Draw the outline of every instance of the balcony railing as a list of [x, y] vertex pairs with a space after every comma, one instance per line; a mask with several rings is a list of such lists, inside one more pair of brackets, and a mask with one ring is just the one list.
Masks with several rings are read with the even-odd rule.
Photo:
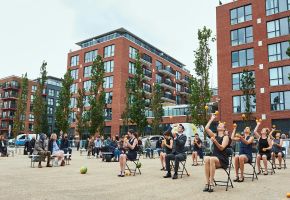
[[2, 89], [19, 89], [20, 87], [18, 83], [17, 82], [11, 83], [12, 82], [7, 82], [3, 84], [2, 83], [2, 87], [1, 85]]
[[157, 70], [161, 73], [172, 76], [174, 76], [175, 78], [176, 74], [176, 73], [171, 67], [167, 66], [157, 66]]
[[3, 116], [1, 117], [0, 118], [3, 122], [4, 121], [10, 120], [14, 120], [14, 116]]
[[1, 99], [8, 98], [17, 98], [18, 96], [18, 94], [16, 93], [1, 93], [0, 97]]
[[143, 85], [143, 90], [148, 93], [151, 93], [152, 92], [152, 88], [146, 85]]
[[162, 88], [163, 87], [173, 90], [175, 90], [176, 86], [176, 84], [171, 81], [170, 81], [167, 79], [163, 80], [157, 80], [157, 84], [158, 82]]
[[177, 102], [175, 100], [175, 97], [172, 95], [164, 93], [161, 99], [164, 101], [173, 103]]
[[179, 93], [183, 95], [189, 95], [190, 94], [190, 90], [187, 88], [183, 88]]
[[180, 80], [179, 81], [185, 84], [187, 84], [189, 82], [189, 78], [188, 77], [184, 77]]
[[144, 69], [143, 70], [144, 77], [151, 80], [152, 78], [152, 72], [150, 70]]
[[16, 109], [16, 105], [4, 105], [3, 104], [2, 109]]

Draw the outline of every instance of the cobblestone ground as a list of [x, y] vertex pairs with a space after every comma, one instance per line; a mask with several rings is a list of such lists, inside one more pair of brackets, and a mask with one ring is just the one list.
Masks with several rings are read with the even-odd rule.
[[[117, 177], [119, 170], [119, 165], [115, 162], [107, 163], [95, 158], [89, 159], [85, 156], [80, 156], [79, 152], [74, 151], [71, 164], [64, 167], [42, 168], [30, 168], [30, 161], [27, 156], [17, 155], [14, 157], [0, 158], [0, 184], [1, 192], [0, 199], [9, 199], [14, 200], [19, 199], [24, 200], [29, 199], [42, 199], [53, 200], [60, 199], [64, 200], [79, 199], [87, 200], [98, 199], [119, 199], [133, 200], [145, 199], [143, 200], [160, 199], [202, 199], [206, 200], [211, 199], [229, 199], [241, 200], [245, 199], [270, 200], [279, 200], [286, 199], [286, 193], [290, 191], [290, 163], [288, 159], [289, 168], [285, 170], [276, 170], [276, 174], [266, 176], [260, 175], [258, 180], [252, 181], [248, 179], [243, 183], [234, 183], [234, 188], [226, 192], [224, 187], [216, 187], [214, 193], [206, 193], [202, 192], [204, 185], [204, 166], [193, 167], [189, 156], [186, 166], [190, 173], [189, 177], [185, 176], [176, 180], [161, 178], [165, 173], [160, 170], [160, 163], [159, 159], [145, 159], [141, 158], [142, 166], [142, 175], [128, 176], [121, 178]], [[226, 177], [222, 169], [217, 171], [216, 179], [225, 179]], [[80, 174], [79, 170], [81, 166], [88, 166], [88, 173], [84, 175]], [[247, 166], [245, 170], [251, 170]]]

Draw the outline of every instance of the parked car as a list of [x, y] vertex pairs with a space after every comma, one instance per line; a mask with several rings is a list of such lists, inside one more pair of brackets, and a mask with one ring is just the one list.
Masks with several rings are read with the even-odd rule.
[[[16, 137], [16, 141], [15, 138], [8, 140], [9, 145], [14, 145], [14, 144], [18, 146], [24, 146], [26, 140], [25, 136], [26, 138], [26, 134], [20, 134]], [[28, 138], [30, 141], [34, 135], [36, 139], [37, 137], [37, 135], [35, 134], [30, 134], [29, 133]]]
[[[165, 138], [161, 135], [151, 135], [149, 136], [148, 136], [151, 143], [151, 145], [152, 149], [156, 149], [156, 145], [157, 141], [161, 139], [162, 140]], [[144, 146], [147, 139], [147, 136], [146, 136], [142, 138], [142, 145]]]

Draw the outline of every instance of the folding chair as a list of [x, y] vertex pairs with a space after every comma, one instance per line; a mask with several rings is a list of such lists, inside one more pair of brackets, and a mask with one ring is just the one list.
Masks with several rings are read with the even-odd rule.
[[[179, 164], [179, 168], [177, 172], [180, 176], [182, 179], [182, 176], [186, 173], [187, 176], [190, 176], [186, 168], [186, 158], [184, 161], [180, 161]], [[171, 160], [170, 169], [173, 170], [174, 170], [175, 166], [174, 164], [174, 160]]]
[[[271, 175], [275, 174], [275, 164], [272, 160], [272, 156], [269, 160], [268, 158], [267, 161], [269, 165], [268, 166], [267, 172], [271, 174]], [[265, 167], [264, 169], [261, 165], [261, 172], [264, 173], [265, 171]], [[262, 162], [262, 159], [261, 160]]]
[[282, 157], [283, 163], [283, 168], [286, 169], [287, 168], [286, 163], [287, 151], [286, 153], [287, 149], [284, 147], [282, 147], [282, 151], [283, 155]]
[[227, 180], [225, 181], [218, 181], [214, 180], [215, 186], [224, 186], [226, 187], [226, 191], [228, 191], [229, 183], [232, 188], [233, 188], [233, 186], [232, 181], [230, 176], [231, 172], [232, 165], [233, 149], [231, 148], [229, 148], [226, 150], [228, 155], [229, 155], [229, 163], [226, 169], [222, 168], [226, 173], [227, 175]]
[[[138, 168], [137, 165], [141, 162], [139, 162], [141, 154], [137, 154], [137, 156], [135, 160], [127, 160], [126, 163], [125, 172], [127, 169], [130, 173], [131, 175], [133, 172], [133, 176], [135, 176], [137, 172], [138, 173], [141, 175], [141, 171], [139, 166]], [[134, 166], [133, 168], [135, 169], [131, 169], [128, 164], [128, 161], [132, 162], [133, 164], [134, 162]]]
[[30, 158], [31, 162], [31, 168], [35, 168], [34, 167], [35, 162], [39, 162], [41, 159], [42, 158], [38, 155], [36, 155], [33, 154], [28, 156]]
[[257, 148], [253, 147], [252, 150], [252, 161], [244, 164], [249, 164], [252, 168], [253, 169], [252, 173], [248, 173], [244, 172], [244, 178], [251, 178], [253, 182], [255, 178], [256, 179], [258, 180], [258, 177], [256, 171], [256, 164], [257, 152], [258, 152]]

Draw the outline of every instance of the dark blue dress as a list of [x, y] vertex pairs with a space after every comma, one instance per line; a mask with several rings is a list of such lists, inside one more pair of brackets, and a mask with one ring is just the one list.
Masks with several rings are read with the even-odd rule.
[[[241, 140], [240, 142], [240, 148], [239, 155], [246, 155], [246, 156], [248, 159], [248, 163], [251, 163], [252, 161], [252, 144], [248, 144], [248, 145], [244, 143]], [[248, 136], [244, 139], [247, 140], [252, 136]]]

